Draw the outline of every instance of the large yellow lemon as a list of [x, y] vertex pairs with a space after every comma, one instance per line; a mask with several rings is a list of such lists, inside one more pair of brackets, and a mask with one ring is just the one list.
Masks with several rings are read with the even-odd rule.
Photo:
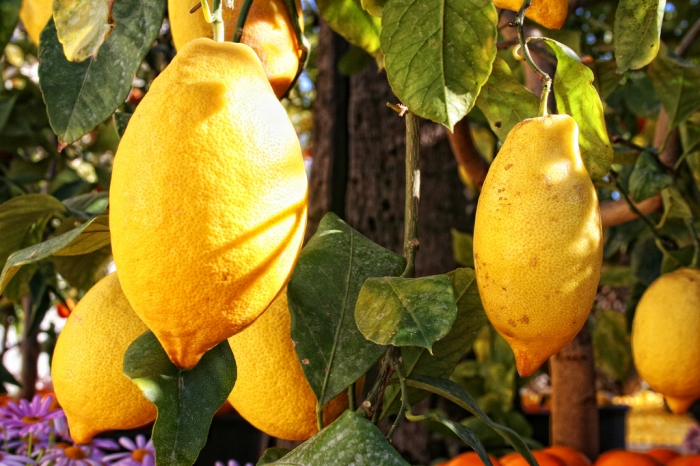
[[117, 274], [113, 273], [104, 278], [92, 287], [74, 308], [58, 338], [52, 360], [51, 375], [57, 399], [66, 414], [72, 438], [78, 443], [87, 443], [96, 434], [108, 430], [136, 428], [154, 420], [156, 416], [156, 407], [145, 398], [139, 388], [122, 373], [124, 353], [132, 342], [147, 330], [146, 326], [137, 316], [122, 292]]
[[251, 324], [269, 305], [288, 281], [299, 251], [305, 228], [307, 180], [299, 142], [286, 112], [273, 93], [259, 60], [250, 47], [242, 44], [216, 43], [209, 39], [197, 39], [185, 45], [164, 72], [158, 76], [132, 116], [116, 153], [110, 190], [110, 224], [113, 252], [123, 289], [137, 314], [158, 338], [172, 361], [181, 368], [192, 368], [206, 351]]
[[602, 235], [598, 202], [595, 189], [582, 161], [578, 146], [578, 127], [569, 115], [552, 115], [524, 120], [512, 129], [489, 170], [478, 202], [474, 233], [474, 257], [478, 288], [488, 319], [513, 348], [519, 373], [523, 376], [531, 375], [545, 360], [568, 344], [584, 325], [596, 295], [602, 261]]
[[636, 309], [632, 331], [632, 346], [635, 365], [642, 378], [655, 390], [663, 394], [669, 406], [674, 413], [684, 413], [696, 399], [700, 399], [700, 309], [700, 269], [682, 268], [671, 273], [665, 274], [653, 282], [643, 295]]
[[22, 0], [22, 3], [19, 15], [22, 23], [28, 35], [36, 45], [39, 45], [40, 39], [40, 34], [52, 15], [52, 0]]

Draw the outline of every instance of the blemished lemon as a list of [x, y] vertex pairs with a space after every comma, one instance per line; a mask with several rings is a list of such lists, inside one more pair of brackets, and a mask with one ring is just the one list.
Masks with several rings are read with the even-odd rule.
[[489, 170], [477, 206], [473, 247], [478, 288], [487, 316], [496, 329], [508, 341], [514, 352], [518, 371], [522, 377], [532, 374], [542, 363], [569, 343], [584, 325], [595, 297], [602, 263], [602, 235], [599, 206], [595, 189], [581, 159], [578, 144], [578, 127], [569, 115], [551, 115], [522, 121], [512, 129]]
[[52, 0], [22, 0], [21, 8], [19, 13], [20, 19], [27, 33], [33, 42], [38, 46], [40, 42], [40, 34], [52, 15]]
[[[232, 406], [252, 425], [271, 436], [288, 440], [306, 440], [318, 432], [316, 409], [317, 400], [306, 378], [298, 360], [290, 334], [291, 317], [287, 302], [287, 288], [278, 296], [268, 310], [248, 328], [229, 339], [237, 366], [237, 381], [228, 399]], [[347, 392], [343, 392], [324, 406], [324, 425], [331, 423], [349, 406]]]
[[653, 282], [645, 292], [639, 302], [634, 317], [632, 331], [632, 346], [635, 365], [642, 378], [655, 390], [664, 395], [670, 409], [675, 413], [685, 413], [695, 400], [700, 399], [700, 367], [698, 363], [700, 356], [700, 269], [682, 268], [670, 273], [664, 274]]
[[139, 316], [154, 333], [177, 367], [192, 368], [206, 351], [248, 326], [265, 310], [287, 283], [301, 247], [306, 220], [307, 179], [298, 138], [285, 110], [274, 95], [257, 56], [246, 44], [217, 43], [209, 39], [196, 39], [185, 45], [166, 69], [156, 79], [131, 118], [116, 153], [110, 190], [110, 226], [114, 258], [124, 292]]
[[[241, 42], [252, 47], [260, 59], [269, 81], [278, 98], [282, 97], [288, 90], [297, 73], [299, 66], [300, 48], [293, 30], [291, 21], [283, 0], [256, 0], [252, 4], [247, 17], [241, 38]], [[212, 24], [206, 23], [202, 11], [189, 12], [200, 2], [196, 0], [168, 0], [169, 19], [174, 45], [179, 50], [187, 43], [194, 39], [203, 37], [213, 38]], [[232, 40], [243, 1], [234, 1], [234, 10], [223, 9], [223, 15], [226, 41]], [[300, 2], [297, 0], [298, 22], [303, 31], [303, 19]]]
[[[562, 27], [567, 18], [569, 5], [568, 0], [532, 0], [532, 4], [526, 11], [526, 17], [550, 29], [558, 29]], [[519, 0], [494, 0], [494, 5], [499, 8], [506, 9], [513, 11], [519, 11], [523, 2]]]
[[132, 342], [148, 329], [135, 313], [123, 293], [116, 273], [112, 273], [95, 284], [79, 302], [71, 313], [58, 337], [52, 360], [51, 375], [57, 399], [66, 414], [72, 438], [78, 443], [87, 443], [95, 435], [103, 431], [119, 429], [133, 429], [156, 419], [156, 407], [144, 397], [140, 389], [122, 373], [124, 353]]

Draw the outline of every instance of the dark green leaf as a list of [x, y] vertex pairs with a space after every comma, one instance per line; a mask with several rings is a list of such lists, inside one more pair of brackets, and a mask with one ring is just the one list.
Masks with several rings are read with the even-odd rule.
[[96, 54], [114, 26], [110, 21], [110, 10], [111, 4], [102, 0], [55, 0], [54, 5], [54, 18], [59, 40], [63, 46], [64, 54], [68, 60], [80, 62]]
[[381, 432], [367, 419], [351, 411], [346, 411], [337, 420], [310, 439], [279, 460], [271, 464], [295, 466], [346, 466], [350, 465], [361, 466], [409, 466], [389, 443]]
[[664, 13], [665, 0], [620, 0], [615, 14], [614, 31], [614, 43], [618, 74], [622, 74], [631, 69], [636, 70], [650, 63], [656, 56], [659, 50], [659, 42]]
[[[0, 99], [0, 131], [7, 123], [15, 103], [19, 95], [20, 94], [14, 94], [8, 98]], [[1, 10], [1, 6], [3, 0], [0, 0], [0, 12]]]
[[285, 448], [273, 447], [265, 450], [264, 454], [262, 456], [256, 464], [256, 466], [264, 466], [272, 463], [282, 458], [291, 451]]
[[498, 15], [491, 0], [388, 0], [383, 10], [381, 42], [388, 79], [394, 93], [413, 113], [446, 126], [450, 131], [473, 107], [480, 90], [489, 77], [496, 54], [496, 44]]
[[504, 141], [507, 135], [515, 124], [527, 118], [537, 117], [539, 109], [539, 99], [519, 82], [512, 74], [506, 62], [500, 58], [496, 56], [491, 74], [479, 93], [476, 104], [488, 119], [491, 128], [501, 141]]
[[0, 276], [0, 293], [4, 289], [12, 278], [22, 266], [40, 261], [52, 255], [60, 255], [67, 256], [90, 253], [99, 249], [110, 243], [110, 236], [107, 216], [102, 216], [85, 223], [74, 229], [48, 240], [14, 252], [7, 260]]
[[554, 51], [558, 61], [554, 81], [554, 91], [559, 112], [571, 115], [579, 126], [579, 143], [582, 159], [592, 179], [596, 180], [605, 176], [613, 159], [613, 151], [607, 133], [602, 104], [597, 92], [592, 83], [594, 77], [593, 72], [579, 61], [575, 53], [562, 44], [546, 38], [544, 39]]
[[63, 203], [66, 207], [71, 215], [81, 220], [88, 220], [106, 212], [108, 204], [108, 192], [96, 192], [94, 193], [88, 193], [69, 198], [64, 200]]
[[521, 437], [511, 429], [503, 426], [492, 421], [481, 409], [476, 402], [466, 390], [459, 384], [446, 379], [420, 376], [413, 376], [407, 380], [408, 385], [425, 390], [443, 397], [452, 402], [465, 409], [486, 423], [514, 447], [513, 448], [525, 458], [531, 466], [538, 466], [529, 449]]
[[364, 10], [359, 0], [317, 0], [316, 4], [324, 20], [330, 25], [333, 30], [342, 36], [350, 43], [364, 50], [376, 59], [381, 57], [380, 44], [381, 20]]
[[492, 463], [488, 454], [484, 446], [475, 433], [463, 425], [454, 421], [448, 419], [436, 413], [431, 413], [419, 416], [415, 419], [437, 422], [445, 426], [474, 450], [478, 455], [484, 465], [492, 466]]
[[591, 327], [592, 339], [596, 364], [601, 370], [621, 383], [625, 382], [632, 364], [632, 356], [630, 342], [630, 336], [627, 330], [625, 315], [615, 310], [599, 309], [595, 313], [595, 325]]
[[349, 49], [341, 58], [338, 63], [338, 69], [342, 75], [349, 76], [356, 74], [362, 71], [367, 67], [373, 64], [375, 61], [373, 57], [365, 51], [359, 47], [351, 45]]
[[63, 48], [58, 40], [54, 23], [51, 19], [42, 32], [39, 54], [40, 64], [39, 68], [40, 84], [47, 106], [51, 126], [62, 142], [72, 143], [104, 121], [123, 103], [131, 88], [133, 76], [157, 36], [162, 23], [165, 0], [146, 2], [133, 0], [115, 2], [112, 10], [116, 26], [100, 49], [99, 58], [94, 57], [79, 63], [68, 61], [64, 55]]
[[108, 245], [90, 253], [71, 256], [53, 256], [51, 259], [57, 271], [70, 285], [79, 289], [88, 290], [100, 279], [107, 275], [112, 256], [111, 245]]
[[594, 79], [593, 83], [601, 99], [606, 99], [617, 87], [623, 76], [616, 73], [616, 64], [612, 61], [599, 61], [591, 62], [588, 66], [593, 71]]
[[633, 199], [637, 202], [644, 200], [653, 196], [663, 189], [673, 184], [673, 178], [662, 171], [654, 155], [647, 151], [644, 151], [637, 160], [634, 170], [629, 179], [629, 189]]
[[700, 104], [700, 68], [685, 62], [660, 53], [650, 66], [648, 74], [661, 101], [669, 116], [669, 132], [699, 108]]
[[418, 346], [426, 348], [432, 353], [433, 343], [447, 334], [455, 320], [457, 309], [452, 286], [446, 274], [412, 279], [393, 277], [370, 278], [366, 280], [360, 291], [355, 308], [355, 317], [358, 328], [367, 339], [380, 345], [407, 346]]
[[457, 263], [464, 267], [474, 267], [473, 250], [473, 236], [469, 234], [461, 232], [453, 228], [451, 229], [452, 245], [453, 254]]
[[689, 219], [693, 217], [692, 210], [676, 186], [671, 186], [661, 191], [664, 208], [663, 216], [657, 226], [658, 228], [662, 228], [668, 219], [678, 218], [681, 219]]
[[116, 112], [114, 115], [114, 123], [116, 127], [119, 138], [121, 138], [123, 135], [127, 125], [130, 119], [133, 114], [124, 112]]
[[32, 277], [29, 283], [29, 287], [33, 305], [29, 319], [28, 335], [37, 335], [40, 329], [40, 326], [48, 310], [51, 306], [51, 298], [49, 294], [49, 279], [41, 271], [37, 271]]
[[361, 235], [333, 214], [327, 214], [322, 220], [316, 233], [302, 250], [288, 286], [288, 300], [292, 318], [291, 333], [297, 355], [311, 387], [319, 400], [325, 404], [362, 376], [385, 351], [385, 347], [367, 341], [357, 328], [355, 321], [355, 304], [362, 285], [367, 278], [399, 275], [405, 267], [405, 260], [400, 256], [383, 248]]
[[142, 391], [145, 397], [156, 405], [158, 414], [153, 430], [152, 438], [156, 453], [157, 465], [177, 466], [194, 464], [207, 439], [209, 428], [214, 414], [226, 400], [234, 385], [237, 373], [235, 361], [227, 339], [207, 352], [195, 367], [189, 370], [179, 369], [172, 363], [156, 338], [151, 331], [147, 331], [131, 344], [124, 355], [123, 371]]
[[[0, 52], [2, 52], [5, 48], [13, 34], [19, 20], [19, 13], [21, 6], [22, 0], [0, 0]], [[4, 126], [0, 123], [0, 129]]]

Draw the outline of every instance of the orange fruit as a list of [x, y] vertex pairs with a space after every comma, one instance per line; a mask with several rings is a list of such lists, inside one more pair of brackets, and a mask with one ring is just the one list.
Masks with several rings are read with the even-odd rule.
[[667, 464], [672, 460], [682, 455], [678, 452], [668, 448], [654, 448], [645, 452], [645, 454], [654, 458], [665, 464]]
[[613, 450], [604, 453], [598, 457], [593, 466], [660, 466], [664, 464], [652, 457], [641, 453], [622, 450]]
[[[443, 464], [442, 466], [482, 466], [485, 464], [483, 462], [476, 452], [467, 452], [461, 454], [454, 457], [449, 461]], [[493, 466], [502, 466], [498, 459], [490, 455], [489, 456]]]
[[576, 449], [562, 445], [555, 445], [543, 449], [542, 451], [546, 453], [557, 457], [565, 462], [567, 466], [590, 466], [592, 463], [588, 457]]
[[[532, 451], [533, 455], [540, 466], [568, 466], [566, 462], [558, 457], [542, 451]], [[529, 466], [529, 464], [522, 455], [518, 454], [506, 463], [502, 462], [503, 466]]]
[[[568, 0], [533, 0], [531, 5], [526, 12], [526, 17], [550, 29], [558, 29], [562, 27], [567, 17], [568, 11]], [[494, 0], [495, 7], [514, 11], [518, 12], [522, 4], [521, 0]]]
[[665, 463], [668, 466], [700, 466], [700, 454], [696, 454], [692, 455], [687, 455], [679, 456], [674, 459], [671, 459], [669, 462]]
[[502, 466], [507, 466], [513, 461], [516, 459], [521, 457], [521, 455], [520, 454], [516, 452], [512, 452], [501, 457], [499, 460]]

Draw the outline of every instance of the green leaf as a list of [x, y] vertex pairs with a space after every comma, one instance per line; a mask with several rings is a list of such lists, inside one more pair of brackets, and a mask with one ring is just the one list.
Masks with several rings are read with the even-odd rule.
[[21, 385], [12, 374], [8, 371], [4, 365], [4, 363], [0, 362], [0, 394], [6, 394], [7, 392], [4, 387], [4, 384], [10, 384], [21, 388]]
[[350, 411], [345, 411], [337, 420], [310, 439], [279, 460], [271, 464], [279, 465], [300, 466], [346, 466], [350, 465], [361, 466], [409, 466], [389, 443], [376, 426], [362, 416]]
[[107, 245], [102, 248], [90, 253], [72, 256], [53, 256], [51, 260], [55, 266], [56, 270], [70, 285], [79, 289], [85, 290], [89, 289], [102, 278], [107, 275], [112, 256], [111, 245]]
[[114, 19], [117, 25], [100, 49], [99, 58], [94, 57], [82, 62], [69, 62], [64, 55], [63, 48], [59, 42], [53, 20], [49, 22], [42, 32], [39, 53], [40, 64], [39, 69], [40, 84], [47, 106], [51, 127], [63, 143], [72, 143], [104, 121], [123, 103], [129, 93], [134, 75], [158, 34], [163, 18], [165, 0], [144, 2], [133, 0], [114, 2], [113, 11]]
[[612, 61], [602, 61], [598, 60], [591, 63], [587, 66], [593, 71], [594, 77], [593, 83], [601, 99], [606, 99], [617, 87], [623, 76], [616, 73], [616, 64]]
[[497, 24], [499, 18], [491, 0], [388, 0], [383, 11], [381, 40], [388, 80], [394, 93], [413, 113], [446, 126], [450, 131], [473, 107], [480, 90], [489, 77], [496, 54]]
[[471, 396], [462, 386], [455, 382], [445, 379], [430, 377], [416, 376], [407, 379], [407, 385], [422, 389], [441, 396], [465, 409], [486, 423], [507, 441], [511, 444], [511, 446], [525, 458], [531, 466], [538, 466], [529, 449], [521, 437], [511, 429], [494, 422], [483, 412], [476, 402]]
[[273, 447], [265, 450], [264, 454], [262, 456], [256, 464], [256, 466], [264, 466], [272, 463], [282, 458], [291, 451], [285, 448]]
[[342, 75], [349, 76], [356, 74], [362, 71], [373, 63], [375, 62], [374, 58], [364, 50], [357, 46], [351, 45], [346, 53], [341, 58], [338, 62], [338, 70]]
[[614, 25], [614, 43], [617, 68], [617, 73], [622, 74], [630, 69], [637, 70], [650, 63], [656, 56], [659, 50], [659, 42], [666, 0], [620, 0], [616, 11]]
[[527, 118], [537, 117], [539, 110], [539, 100], [535, 95], [522, 85], [518, 79], [514, 77], [507, 63], [500, 58], [496, 56], [491, 74], [479, 93], [476, 104], [486, 117], [491, 128], [501, 141], [504, 141], [507, 135], [515, 124]]
[[0, 129], [1, 131], [8, 121], [11, 113], [15, 103], [20, 94], [16, 93], [7, 98], [0, 99]]
[[112, 4], [103, 0], [54, 0], [54, 19], [59, 41], [63, 46], [65, 57], [70, 61], [80, 62], [96, 54], [114, 26], [111, 16], [110, 8]]
[[461, 231], [451, 228], [452, 246], [453, 254], [457, 263], [462, 266], [467, 267], [474, 267], [473, 250], [473, 236], [467, 233], [459, 232]]
[[386, 348], [366, 340], [357, 328], [355, 321], [355, 304], [362, 285], [369, 277], [398, 276], [406, 266], [404, 258], [383, 248], [361, 235], [333, 214], [329, 212], [321, 221], [316, 233], [302, 250], [288, 286], [288, 302], [292, 318], [291, 333], [297, 355], [310, 386], [321, 403], [326, 403], [362, 376], [377, 360], [385, 352]]
[[[0, 0], [0, 52], [4, 51], [7, 44], [8, 44], [19, 21], [19, 13], [21, 6], [22, 0]], [[0, 128], [2, 128], [3, 124], [0, 124]]]
[[123, 135], [127, 125], [130, 119], [133, 114], [124, 112], [116, 112], [114, 115], [114, 123], [116, 127], [119, 138], [121, 138]]
[[206, 353], [195, 367], [189, 370], [179, 369], [172, 363], [156, 338], [151, 331], [147, 331], [131, 344], [124, 355], [123, 371], [141, 390], [146, 398], [155, 404], [158, 412], [152, 435], [157, 465], [193, 465], [206, 442], [212, 418], [215, 413], [226, 400], [234, 385], [237, 373], [235, 361], [227, 339]]
[[374, 16], [380, 17], [381, 18], [383, 10], [387, 0], [361, 0], [361, 4], [364, 9]]
[[[488, 321], [483, 308], [477, 288], [475, 274], [472, 269], [462, 268], [447, 273], [452, 284], [454, 296], [457, 306], [457, 315], [451, 329], [447, 335], [434, 344], [432, 356], [425, 348], [413, 347], [401, 347], [402, 364], [406, 376], [420, 375], [436, 377], [448, 377], [454, 370], [459, 360], [469, 349], [477, 337], [481, 329]], [[400, 403], [400, 388], [396, 385], [391, 385], [386, 388], [383, 406], [382, 417], [398, 411]], [[427, 392], [409, 386], [409, 403], [414, 404], [427, 396]]]
[[564, 45], [550, 39], [542, 38], [554, 51], [558, 61], [554, 81], [554, 92], [559, 112], [571, 115], [577, 123], [579, 130], [579, 143], [582, 159], [592, 179], [597, 180], [605, 177], [613, 159], [613, 150], [609, 140], [606, 128], [602, 103], [595, 88], [592, 84], [594, 78], [593, 73], [590, 69], [581, 63], [577, 55], [570, 49]]
[[592, 340], [596, 364], [601, 370], [621, 383], [625, 382], [632, 364], [632, 358], [630, 336], [627, 330], [625, 315], [615, 310], [599, 309], [595, 313], [595, 325], [591, 325]]
[[648, 74], [664, 107], [668, 113], [670, 122], [668, 130], [670, 131], [687, 118], [700, 107], [700, 94], [698, 90], [700, 86], [700, 68], [685, 62], [660, 53], [650, 66]]
[[681, 219], [691, 219], [693, 215], [691, 208], [685, 200], [680, 192], [676, 187], [672, 185], [661, 191], [664, 208], [663, 216], [657, 225], [657, 228], [662, 228], [668, 219], [678, 218]]
[[342, 36], [350, 43], [362, 49], [380, 61], [381, 54], [380, 45], [381, 20], [373, 16], [363, 9], [360, 0], [317, 0], [316, 4], [323, 19], [330, 25], [333, 30]]
[[662, 171], [654, 155], [647, 151], [644, 151], [637, 160], [634, 170], [630, 176], [629, 181], [629, 187], [630, 193], [635, 201], [639, 202], [653, 196], [663, 189], [673, 184], [673, 178]]
[[63, 200], [64, 205], [72, 216], [82, 220], [88, 220], [106, 212], [108, 205], [108, 192], [96, 192], [94, 193], [86, 193]]
[[0, 275], [0, 293], [22, 266], [43, 260], [53, 255], [60, 255], [67, 256], [90, 253], [99, 249], [110, 243], [110, 235], [107, 216], [102, 216], [85, 223], [72, 230], [40, 243], [28, 247], [15, 252], [9, 256]]
[[492, 463], [486, 449], [475, 433], [462, 424], [453, 421], [433, 412], [419, 416], [415, 416], [412, 420], [421, 420], [437, 422], [448, 428], [452, 432], [460, 439], [464, 441], [468, 445], [476, 452], [484, 465], [492, 466]]

